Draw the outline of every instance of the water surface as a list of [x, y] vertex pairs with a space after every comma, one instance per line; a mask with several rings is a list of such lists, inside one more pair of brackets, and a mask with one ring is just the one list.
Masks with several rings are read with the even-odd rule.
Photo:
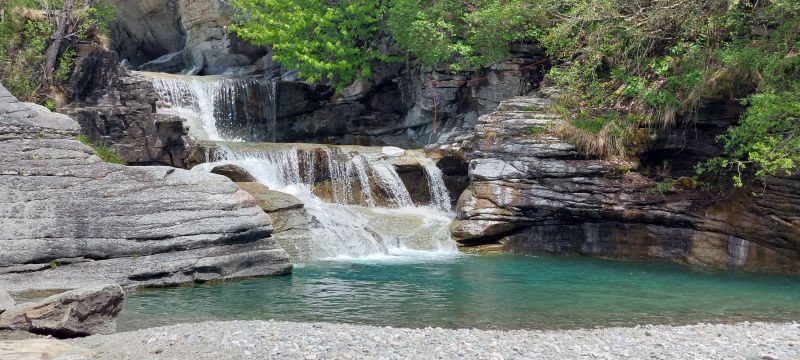
[[701, 322], [768, 321], [800, 321], [800, 279], [793, 277], [696, 269], [676, 264], [614, 261], [575, 257], [535, 257], [508, 255], [456, 255], [445, 253], [410, 252], [358, 260], [325, 261], [297, 266], [292, 276], [253, 279], [220, 285], [201, 285], [192, 287], [145, 290], [129, 294], [119, 321], [120, 331], [183, 322], [211, 320], [266, 320], [332, 322], [410, 327], [436, 326], [449, 328], [544, 329], [645, 324], [685, 324]]

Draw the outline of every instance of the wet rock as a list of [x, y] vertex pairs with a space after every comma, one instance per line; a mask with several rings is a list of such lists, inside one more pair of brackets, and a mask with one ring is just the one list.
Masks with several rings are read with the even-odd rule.
[[209, 172], [224, 176], [230, 179], [235, 182], [240, 183], [256, 182], [256, 179], [244, 169], [238, 166], [231, 164], [224, 164], [215, 167]]
[[97, 354], [89, 350], [68, 344], [59, 340], [49, 339], [26, 339], [28, 340], [6, 341], [0, 341], [0, 359], [27, 360], [49, 360], [53, 359], [66, 360], [73, 360], [92, 359], [97, 357]]
[[0, 234], [0, 286], [14, 293], [28, 290], [71, 289], [92, 285], [115, 283], [128, 287], [147, 285], [173, 285], [187, 282], [290, 273], [291, 267], [287, 255], [269, 235], [272, 230], [269, 217], [258, 207], [253, 197], [222, 176], [164, 167], [126, 167], [102, 162], [93, 151], [76, 140], [79, 129], [77, 122], [66, 122], [64, 116], [27, 111], [0, 85], [0, 109], [16, 109], [0, 115], [0, 227], [4, 229]]
[[8, 292], [3, 289], [0, 289], [0, 314], [14, 307], [15, 306], [15, 302]]
[[106, 285], [79, 289], [52, 296], [38, 302], [22, 304], [0, 315], [0, 329], [17, 330], [23, 330], [39, 334], [61, 337], [69, 337], [84, 336], [96, 334], [109, 334], [116, 331], [116, 318], [122, 308], [124, 293], [120, 285]]
[[272, 237], [288, 252], [293, 262], [301, 262], [310, 259], [311, 234], [309, 224], [309, 216], [301, 200], [289, 194], [270, 190], [264, 185], [254, 182], [240, 182], [236, 184], [242, 189], [253, 195], [261, 208], [272, 217], [273, 229]]

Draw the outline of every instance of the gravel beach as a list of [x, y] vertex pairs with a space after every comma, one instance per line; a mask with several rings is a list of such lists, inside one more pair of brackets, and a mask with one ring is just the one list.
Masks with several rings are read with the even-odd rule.
[[463, 329], [455, 330], [435, 328], [413, 329], [337, 324], [260, 321], [229, 321], [186, 324], [72, 340], [68, 343], [96, 351], [101, 359], [411, 359], [711, 359], [800, 359], [800, 324], [743, 323], [728, 325], [702, 324], [687, 326], [642, 326], [627, 328], [537, 331], [500, 331]]

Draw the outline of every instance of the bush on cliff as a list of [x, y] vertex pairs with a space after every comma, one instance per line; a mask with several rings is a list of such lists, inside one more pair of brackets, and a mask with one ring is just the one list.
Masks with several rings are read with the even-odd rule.
[[[80, 42], [92, 41], [105, 42], [103, 38], [108, 32], [108, 24], [116, 15], [115, 8], [104, 0], [79, 1], [75, 0], [0, 0], [0, 80], [19, 100], [44, 104], [53, 104], [57, 94], [62, 92], [61, 85], [66, 82], [71, 74], [73, 61], [76, 55], [74, 45]], [[57, 25], [61, 19], [65, 19], [63, 29]]]

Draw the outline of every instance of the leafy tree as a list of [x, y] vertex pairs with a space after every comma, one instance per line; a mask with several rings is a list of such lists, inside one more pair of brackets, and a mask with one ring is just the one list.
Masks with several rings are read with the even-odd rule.
[[477, 0], [465, 2], [458, 0], [395, 0], [391, 7], [388, 26], [392, 34], [402, 48], [429, 65], [440, 63], [448, 63], [456, 71], [482, 66], [507, 58], [512, 42], [534, 42], [541, 34], [541, 25], [545, 20], [544, 4], [525, 0]]
[[240, 37], [257, 45], [270, 45], [274, 51], [273, 60], [289, 68], [298, 72], [299, 76], [309, 81], [331, 81], [340, 90], [360, 77], [370, 77], [370, 63], [377, 60], [390, 60], [388, 56], [379, 51], [379, 38], [388, 4], [388, 0], [345, 0], [330, 3], [324, 0], [233, 0], [231, 3], [238, 12], [238, 22], [229, 28]]

